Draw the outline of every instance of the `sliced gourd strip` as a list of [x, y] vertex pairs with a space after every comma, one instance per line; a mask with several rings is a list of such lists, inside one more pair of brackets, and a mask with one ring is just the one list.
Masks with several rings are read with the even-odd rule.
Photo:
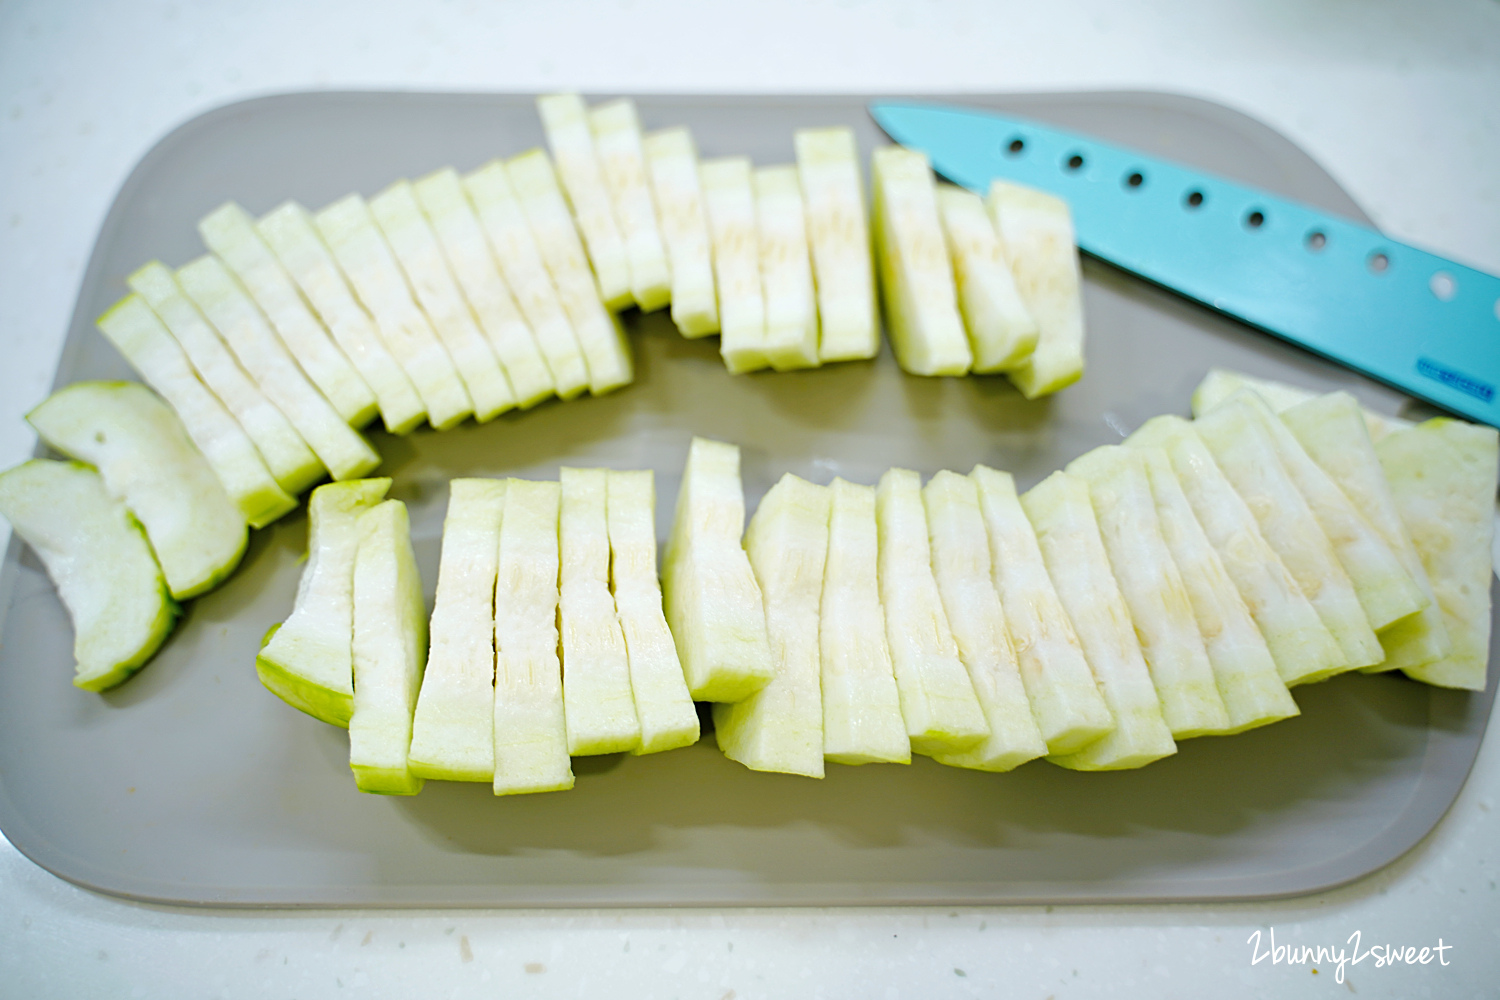
[[349, 425], [364, 427], [376, 416], [379, 407], [374, 393], [303, 300], [294, 283], [255, 228], [254, 219], [236, 203], [230, 201], [199, 221], [198, 230], [208, 248], [228, 266], [252, 297], [303, 370]]
[[1022, 508], [1011, 475], [978, 464], [969, 476], [975, 482], [986, 531], [992, 575], [1017, 653], [1021, 676], [1040, 732], [1051, 755], [1073, 754], [1110, 732], [1115, 723], [1099, 690], [1080, 642], [1051, 581], [1031, 523]]
[[415, 711], [409, 756], [412, 772], [426, 778], [493, 783], [494, 774], [494, 700], [495, 664], [493, 607], [498, 567], [498, 551], [505, 482], [491, 479], [455, 479], [450, 482], [449, 505], [444, 519], [436, 595], [429, 628], [429, 651]]
[[243, 369], [208, 320], [182, 291], [172, 271], [158, 262], [150, 262], [126, 280], [158, 316], [185, 353], [200, 378], [248, 434], [280, 488], [295, 497], [323, 477], [326, 469], [290, 421]]
[[610, 196], [630, 271], [631, 295], [642, 311], [654, 311], [668, 304], [672, 288], [670, 267], [657, 219], [657, 211], [647, 177], [641, 127], [634, 102], [623, 97], [589, 109], [588, 118], [605, 187]]
[[464, 298], [472, 308], [475, 320], [500, 362], [519, 407], [526, 409], [554, 393], [552, 376], [532, 334], [498, 268], [457, 173], [445, 168], [413, 182], [413, 191], [436, 236]]
[[258, 220], [256, 228], [375, 395], [385, 429], [391, 434], [407, 434], [427, 418], [424, 402], [402, 368], [384, 342], [373, 320], [356, 298], [339, 266], [319, 235], [307, 210], [295, 202], [287, 202]]
[[960, 309], [974, 359], [972, 370], [978, 374], [1013, 370], [1031, 356], [1038, 341], [1039, 329], [1018, 291], [996, 229], [979, 195], [947, 184], [937, 186], [937, 203], [955, 279]]
[[1230, 723], [1192, 608], [1188, 592], [1164, 538], [1142, 459], [1137, 450], [1105, 445], [1069, 463], [1066, 472], [1085, 481], [1112, 572], [1126, 604], [1161, 705], [1162, 715], [1175, 739], [1228, 732]]
[[922, 496], [927, 518], [932, 564], [946, 616], [990, 730], [990, 736], [972, 750], [935, 756], [940, 763], [991, 771], [1007, 771], [1027, 761], [1045, 755], [1048, 749], [1037, 727], [1020, 675], [1018, 661], [993, 580], [988, 546], [975, 543], [985, 532], [977, 488], [970, 478], [942, 470], [923, 488]]
[[956, 288], [938, 213], [933, 176], [927, 156], [922, 152], [889, 145], [876, 150], [872, 159], [874, 241], [887, 322], [896, 359], [904, 370], [917, 375], [963, 375], [971, 369], [972, 356], [958, 309]]
[[[1227, 369], [1211, 368], [1195, 389], [1192, 398], [1193, 412], [1205, 412], [1244, 387], [1252, 389], [1263, 398], [1274, 411], [1281, 413], [1318, 395], [1315, 391], [1274, 380], [1255, 377]], [[1400, 418], [1387, 416], [1361, 408], [1372, 441], [1378, 441], [1392, 431], [1414, 426], [1413, 422]]]
[[878, 542], [874, 489], [837, 478], [831, 483], [828, 550], [820, 602], [820, 655], [825, 759], [838, 763], [910, 762], [910, 742], [903, 720], [878, 584]]
[[730, 157], [703, 161], [700, 170], [703, 197], [712, 243], [714, 272], [718, 291], [721, 332], [720, 352], [729, 371], [736, 374], [762, 369], [770, 365], [765, 353], [766, 315], [761, 283], [758, 240], [751, 164], [747, 157]]
[[110, 496], [99, 473], [80, 463], [35, 459], [0, 473], [0, 511], [16, 534], [39, 555], [73, 624], [76, 671], [73, 683], [84, 690], [101, 691], [123, 683], [151, 658], [171, 632], [180, 609], [171, 598], [144, 532], [122, 503]]
[[691, 443], [664, 557], [663, 577], [664, 607], [691, 694], [696, 701], [736, 702], [765, 686], [775, 676], [766, 634], [762, 595], [741, 542], [745, 521], [739, 450], [735, 445], [695, 437]]
[[644, 148], [662, 234], [668, 252], [671, 272], [671, 317], [684, 337], [695, 338], [719, 332], [720, 325], [710, 237], [699, 176], [698, 154], [692, 135], [687, 128], [669, 128], [645, 136]]
[[502, 519], [495, 603], [496, 680], [494, 698], [495, 795], [547, 792], [572, 788], [574, 783], [568, 748], [558, 648], [557, 612], [558, 608], [560, 486], [556, 483], [508, 479]]
[[450, 355], [416, 302], [392, 251], [363, 198], [351, 194], [313, 215], [315, 226], [362, 304], [369, 312], [383, 342], [421, 398], [429, 422], [434, 429], [443, 430], [455, 426], [473, 413], [473, 403]]
[[1195, 516], [1255, 620], [1269, 648], [1283, 682], [1289, 686], [1319, 680], [1350, 668], [1346, 656], [1294, 579], [1261, 534], [1255, 517], [1225, 476], [1191, 423], [1174, 416], [1160, 416], [1146, 423], [1126, 440], [1127, 445], [1164, 448]]
[[826, 362], [873, 358], [880, 348], [874, 269], [866, 205], [860, 173], [860, 161], [852, 129], [845, 127], [799, 129], [794, 135], [797, 165], [805, 206], [807, 232], [815, 276], [820, 326], [819, 359]]
[[804, 220], [802, 195], [794, 165], [757, 168], [753, 175], [762, 284], [765, 302], [766, 342], [765, 353], [773, 369], [780, 371], [819, 366], [819, 328], [813, 276]]
[[308, 502], [308, 553], [292, 611], [286, 621], [272, 631], [257, 656], [256, 669], [262, 684], [288, 704], [324, 722], [347, 728], [353, 711], [353, 633], [354, 567], [359, 541], [359, 519], [362, 513], [382, 501], [392, 482], [387, 477], [324, 484], [313, 491]]
[[986, 200], [1019, 293], [1038, 328], [1038, 341], [1030, 356], [1007, 374], [1026, 397], [1032, 399], [1057, 391], [1077, 381], [1084, 372], [1084, 326], [1080, 267], [1070, 211], [1065, 201], [1043, 192], [997, 180], [993, 184]]
[[27, 420], [50, 447], [97, 468], [110, 494], [123, 502], [144, 528], [174, 598], [181, 601], [212, 589], [229, 576], [239, 564], [247, 543], [246, 521], [173, 411], [144, 385], [132, 382], [76, 382], [60, 390], [27, 414]]
[[1114, 720], [1113, 731], [1076, 753], [1048, 758], [1063, 767], [1081, 770], [1107, 770], [1139, 767], [1177, 751], [1161, 711], [1159, 701], [1131, 623], [1130, 613], [1112, 574], [1085, 482], [1064, 472], [1057, 472], [1019, 498], [1034, 529], [1049, 575], [1066, 610]]
[[641, 730], [640, 744], [633, 752], [640, 754], [659, 752], [696, 743], [700, 734], [699, 721], [665, 616], [657, 570], [657, 542], [654, 524], [655, 497], [653, 475], [650, 470], [609, 472], [607, 483], [607, 523], [610, 554], [610, 580], [617, 614], [624, 637], [628, 657], [631, 689]]
[[716, 739], [725, 755], [753, 770], [783, 772], [818, 778], [824, 777], [824, 745], [820, 679], [819, 606], [828, 541], [829, 490], [787, 474], [763, 498], [745, 536], [745, 547], [765, 599], [767, 630], [775, 673], [767, 685], [738, 703], [713, 706]]

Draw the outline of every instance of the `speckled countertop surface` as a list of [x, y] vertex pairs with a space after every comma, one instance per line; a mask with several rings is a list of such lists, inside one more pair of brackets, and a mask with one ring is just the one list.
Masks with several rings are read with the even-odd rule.
[[[688, 2], [548, 3], [109, 3], [0, 1], [0, 468], [26, 458], [34, 442], [20, 415], [45, 394], [95, 232], [129, 169], [167, 130], [206, 109], [256, 94], [320, 88], [483, 90], [886, 92], [1153, 89], [1202, 96], [1251, 114], [1291, 137], [1322, 163], [1389, 234], [1497, 273], [1500, 262], [1500, 5], [1492, 1], [1198, 4], [1179, 0], [1071, 0], [1055, 3], [764, 2], [731, 6]], [[1348, 888], [1296, 900], [1228, 905], [951, 909], [584, 911], [220, 911], [141, 906], [82, 891], [38, 869], [0, 839], [0, 997], [615, 996], [707, 998], [1020, 996], [1030, 998], [1260, 996], [1494, 997], [1500, 965], [1500, 816], [1500, 741], [1490, 738], [1450, 816], [1406, 858]], [[1344, 969], [1251, 962], [1256, 929], [1266, 950], [1273, 927], [1279, 943], [1345, 945], [1356, 930], [1364, 944], [1447, 945], [1443, 965], [1377, 967], [1372, 957]]]

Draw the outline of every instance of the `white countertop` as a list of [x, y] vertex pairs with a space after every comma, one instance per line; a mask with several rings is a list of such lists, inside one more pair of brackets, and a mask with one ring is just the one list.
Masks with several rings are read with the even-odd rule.
[[[209, 108], [257, 94], [318, 88], [485, 90], [879, 92], [1155, 89], [1213, 99], [1261, 119], [1311, 152], [1390, 235], [1500, 274], [1500, 6], [1491, 1], [1201, 4], [1180, 0], [1029, 3], [762, 2], [734, 7], [689, 2], [396, 4], [391, 2], [70, 4], [6, 0], [0, 11], [0, 468], [27, 458], [35, 441], [20, 417], [46, 393], [94, 237], [116, 191], [138, 159], [172, 127]], [[1490, 738], [1450, 816], [1415, 850], [1383, 871], [1335, 892], [1286, 901], [1229, 905], [931, 909], [588, 911], [220, 911], [141, 906], [80, 890], [38, 869], [0, 839], [0, 997], [324, 997], [352, 987], [362, 996], [666, 996], [695, 997], [1182, 996], [1494, 996], [1500, 967], [1499, 740]], [[1335, 981], [1335, 968], [1251, 962], [1250, 934], [1275, 928], [1277, 943], [1342, 945], [1357, 930], [1371, 943], [1452, 946], [1430, 965], [1377, 968], [1370, 957]]]

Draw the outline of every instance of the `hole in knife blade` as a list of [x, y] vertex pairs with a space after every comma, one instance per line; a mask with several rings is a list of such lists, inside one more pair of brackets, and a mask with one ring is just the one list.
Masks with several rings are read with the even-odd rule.
[[1248, 228], [1257, 229], [1263, 226], [1266, 220], [1265, 214], [1259, 210], [1252, 210], [1245, 218], [1245, 223]]
[[1374, 273], [1381, 274], [1387, 271], [1390, 266], [1390, 261], [1388, 256], [1381, 252], [1376, 252], [1368, 258], [1368, 267]]
[[1206, 196], [1200, 191], [1195, 190], [1188, 193], [1185, 199], [1186, 206], [1190, 208], [1199, 208], [1203, 203]]
[[1076, 171], [1082, 168], [1085, 162], [1084, 157], [1080, 154], [1075, 153], [1066, 160], [1066, 165], [1069, 170]]
[[1013, 156], [1021, 154], [1025, 149], [1025, 140], [1019, 137], [1011, 139], [1006, 148], [1009, 154]]
[[1314, 230], [1306, 237], [1306, 246], [1311, 251], [1321, 251], [1327, 244], [1327, 238], [1326, 234], [1320, 231]]
[[1449, 273], [1445, 271], [1438, 271], [1433, 274], [1430, 280], [1429, 285], [1433, 295], [1441, 301], [1451, 301], [1457, 294], [1458, 286], [1455, 278]]
[[1133, 189], [1140, 188], [1144, 183], [1144, 176], [1141, 172], [1137, 171], [1128, 175], [1125, 180], [1126, 185]]

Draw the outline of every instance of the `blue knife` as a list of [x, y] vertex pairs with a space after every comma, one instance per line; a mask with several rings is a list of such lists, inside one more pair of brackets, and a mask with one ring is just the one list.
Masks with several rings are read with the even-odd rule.
[[937, 174], [983, 194], [997, 177], [1045, 190], [1070, 202], [1080, 250], [1474, 421], [1500, 426], [1500, 278], [1391, 240], [1375, 230], [1226, 179], [1021, 118], [928, 103], [882, 102], [869, 107], [875, 121], [896, 143], [926, 152]]

